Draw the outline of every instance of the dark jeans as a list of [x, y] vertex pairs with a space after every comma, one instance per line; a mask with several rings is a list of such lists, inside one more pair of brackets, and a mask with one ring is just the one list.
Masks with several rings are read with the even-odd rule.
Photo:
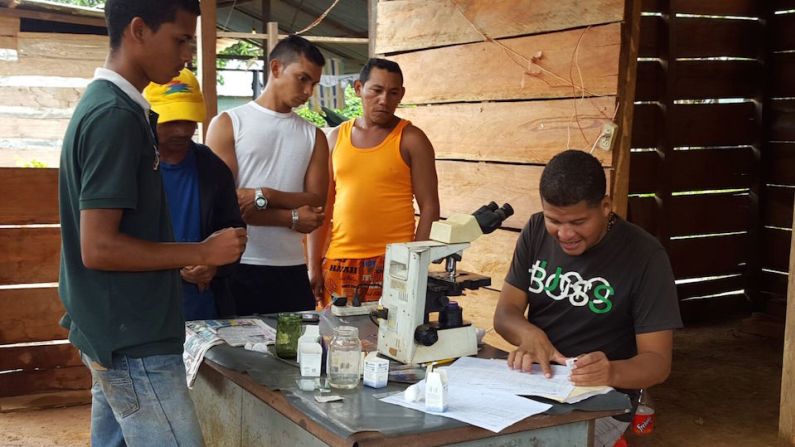
[[232, 276], [230, 286], [236, 304], [237, 314], [241, 316], [256, 314], [268, 314], [282, 312], [290, 312], [311, 310], [315, 308], [315, 299], [310, 286], [306, 265], [288, 266], [266, 266], [239, 264]]

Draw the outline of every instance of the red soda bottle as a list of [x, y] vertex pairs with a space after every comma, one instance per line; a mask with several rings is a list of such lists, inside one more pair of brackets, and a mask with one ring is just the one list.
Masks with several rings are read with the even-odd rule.
[[641, 389], [638, 406], [632, 421], [632, 429], [635, 434], [643, 436], [651, 434], [654, 430], [655, 418], [655, 410], [647, 389]]

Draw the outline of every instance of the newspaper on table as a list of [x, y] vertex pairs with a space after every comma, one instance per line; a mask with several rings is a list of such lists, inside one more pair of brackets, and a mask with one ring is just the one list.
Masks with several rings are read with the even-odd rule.
[[186, 322], [186, 334], [184, 346], [183, 357], [186, 370], [187, 387], [192, 388], [195, 379], [206, 352], [212, 347], [225, 342], [232, 346], [241, 346], [247, 343], [256, 343], [273, 344], [275, 340], [275, 330], [259, 319], [225, 319], [221, 320], [199, 320]]
[[222, 339], [231, 346], [243, 346], [247, 343], [264, 343], [268, 345], [275, 343], [276, 331], [260, 319], [223, 319], [221, 320], [206, 320], [207, 326], [217, 334]]
[[202, 321], [187, 321], [185, 327], [186, 332], [183, 355], [183, 360], [185, 365], [187, 385], [191, 389], [206, 352], [213, 346], [223, 343], [223, 340]]

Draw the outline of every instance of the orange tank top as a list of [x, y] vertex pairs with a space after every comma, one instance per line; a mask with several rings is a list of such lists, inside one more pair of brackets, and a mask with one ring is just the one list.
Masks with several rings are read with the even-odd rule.
[[368, 148], [359, 148], [352, 145], [351, 136], [354, 119], [340, 125], [336, 144], [332, 153], [333, 178], [335, 183], [335, 200], [332, 218], [331, 240], [326, 255], [330, 259], [359, 259], [384, 255], [386, 244], [413, 241], [415, 230], [413, 194], [410, 169], [400, 154], [400, 144], [403, 130], [410, 122], [402, 119], [379, 145]]

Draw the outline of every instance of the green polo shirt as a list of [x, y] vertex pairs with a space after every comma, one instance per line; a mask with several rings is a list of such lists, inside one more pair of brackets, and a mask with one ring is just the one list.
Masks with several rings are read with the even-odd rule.
[[182, 291], [178, 270], [119, 272], [87, 269], [82, 262], [80, 243], [80, 211], [88, 209], [122, 209], [123, 213], [119, 228], [121, 232], [138, 239], [155, 242], [170, 242], [174, 239], [161, 176], [155, 165], [155, 139], [141, 106], [110, 81], [97, 79], [88, 86], [71, 119], [64, 138], [60, 164], [59, 191], [62, 243], [60, 269], [59, 294], [67, 312], [61, 323], [69, 329], [69, 340], [87, 356], [105, 366], [111, 366], [112, 353], [122, 353], [135, 357], [183, 353], [184, 323], [181, 305]]

